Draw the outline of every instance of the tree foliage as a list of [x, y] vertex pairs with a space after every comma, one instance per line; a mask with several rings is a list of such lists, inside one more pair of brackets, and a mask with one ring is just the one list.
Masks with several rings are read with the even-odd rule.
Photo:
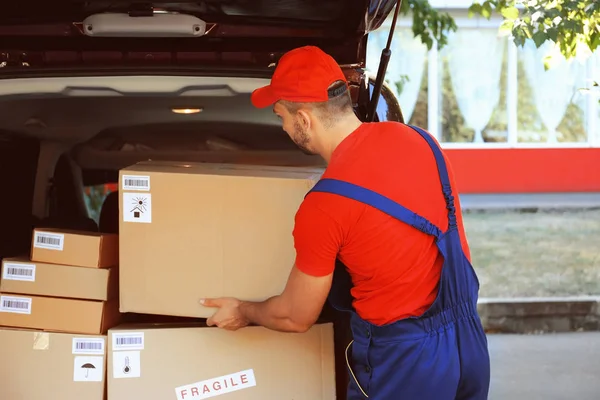
[[[469, 9], [470, 16], [477, 14], [489, 19], [494, 12], [499, 13], [504, 19], [501, 29], [512, 33], [515, 44], [522, 47], [527, 39], [533, 40], [538, 48], [547, 41], [552, 41], [558, 45], [561, 52], [567, 59], [576, 56], [583, 46], [588, 48], [592, 53], [600, 44], [600, 0], [485, 0], [481, 2], [475, 0]], [[413, 22], [412, 28], [415, 36], [420, 36], [422, 42], [431, 49], [435, 40], [441, 49], [447, 42], [447, 34], [457, 29], [454, 19], [448, 13], [438, 11], [431, 6], [428, 0], [404, 0], [399, 13], [406, 15], [412, 12]]]
[[451, 31], [457, 31], [457, 26], [452, 16], [446, 12], [441, 12], [432, 7], [428, 0], [406, 0], [401, 2], [400, 14], [405, 15], [412, 14], [412, 30], [415, 37], [419, 36], [421, 40], [427, 47], [430, 51], [434, 43], [437, 43], [437, 47], [440, 49], [447, 44], [447, 34]]
[[[577, 56], [583, 51], [591, 55], [600, 45], [600, 0], [482, 0], [475, 0], [469, 9], [469, 16], [480, 15], [489, 19], [495, 11], [504, 17], [500, 30], [511, 34], [516, 45], [523, 46], [527, 40], [532, 40], [538, 48], [548, 41], [553, 42], [567, 60]], [[415, 37], [420, 37], [430, 50], [436, 42], [439, 49], [446, 45], [448, 33], [457, 29], [454, 19], [446, 12], [441, 12], [432, 7], [428, 0], [403, 0], [400, 12], [403, 16], [412, 13], [413, 22], [412, 29]], [[545, 59], [545, 67], [550, 68], [551, 55]], [[592, 90], [600, 91], [599, 83], [594, 82]]]
[[512, 33], [515, 44], [519, 46], [524, 45], [527, 39], [532, 39], [538, 48], [547, 41], [552, 41], [558, 46], [562, 55], [568, 59], [577, 55], [578, 51], [586, 46], [592, 53], [600, 44], [600, 2], [596, 0], [486, 0], [482, 3], [474, 3], [469, 10], [473, 13], [481, 13], [480, 9], [492, 7], [505, 18], [501, 28]]

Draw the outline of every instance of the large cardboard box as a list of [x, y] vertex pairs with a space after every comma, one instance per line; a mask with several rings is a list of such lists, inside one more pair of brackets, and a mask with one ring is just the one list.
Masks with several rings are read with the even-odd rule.
[[115, 268], [103, 269], [92, 268], [34, 262], [24, 257], [6, 258], [2, 261], [2, 271], [0, 283], [0, 292], [81, 299], [105, 301], [118, 298], [118, 272]]
[[0, 331], [0, 399], [5, 400], [47, 400], [51, 399], [70, 400], [104, 400], [106, 384], [106, 337], [44, 332], [3, 328]]
[[144, 162], [120, 171], [120, 206], [121, 214], [119, 232], [120, 246], [120, 311], [190, 317], [209, 317], [215, 310], [200, 306], [198, 302], [201, 297], [233, 296], [241, 299], [259, 301], [280, 293], [284, 288], [295, 259], [295, 252], [292, 234], [296, 212], [306, 194], [320, 178], [321, 170], [312, 168], [288, 167], [269, 167], [217, 164], [170, 164], [163, 162]]
[[203, 327], [159, 326], [140, 328], [122, 326], [109, 330], [109, 351], [107, 372], [108, 378], [108, 399], [113, 400], [154, 399], [194, 400], [216, 397], [225, 400], [254, 400], [277, 399], [312, 400], [334, 400], [336, 396], [332, 323], [313, 326], [307, 333], [297, 334], [276, 332], [260, 327], [249, 327], [233, 332], [220, 329]]
[[117, 299], [105, 302], [99, 301], [83, 300], [4, 293], [0, 293], [0, 326], [36, 329], [58, 332], [65, 332], [87, 334], [105, 334], [109, 328], [113, 327], [119, 323], [121, 318], [118, 308], [118, 303]]
[[96, 268], [106, 268], [118, 265], [118, 247], [119, 243], [118, 235], [94, 232], [36, 228], [33, 232], [33, 236], [30, 260], [38, 262]]

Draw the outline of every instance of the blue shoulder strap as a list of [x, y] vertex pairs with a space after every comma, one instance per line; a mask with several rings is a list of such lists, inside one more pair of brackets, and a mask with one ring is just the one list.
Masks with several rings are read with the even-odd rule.
[[414, 227], [422, 232], [436, 237], [440, 237], [442, 233], [440, 229], [423, 217], [411, 211], [385, 196], [366, 188], [347, 182], [335, 179], [325, 178], [318, 181], [310, 192], [325, 192], [335, 194], [353, 199], [371, 206], [405, 223]]
[[[443, 234], [440, 229], [425, 218], [404, 207], [396, 202], [384, 196], [369, 189], [347, 182], [335, 179], [327, 178], [323, 178], [312, 188], [310, 192], [325, 192], [335, 194], [356, 200], [371, 206], [417, 229], [426, 234], [439, 238]], [[441, 151], [432, 137], [420, 128], [408, 125], [413, 129], [419, 133], [428, 143], [432, 149], [437, 163], [438, 171], [447, 208], [449, 211], [448, 215], [449, 221], [449, 229], [456, 226], [456, 220], [453, 196], [446, 165], [443, 155]]]
[[457, 227], [456, 216], [456, 211], [454, 201], [454, 197], [452, 194], [452, 189], [445, 159], [441, 150], [432, 136], [419, 127], [407, 125], [421, 135], [427, 142], [432, 150], [433, 151], [437, 166], [443, 194], [446, 201], [446, 207], [448, 210], [448, 217], [449, 221], [448, 226], [449, 230]]

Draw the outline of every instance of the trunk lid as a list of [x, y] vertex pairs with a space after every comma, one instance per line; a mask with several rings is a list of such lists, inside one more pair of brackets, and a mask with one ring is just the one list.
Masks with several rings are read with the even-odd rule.
[[[19, 71], [35, 71], [67, 68], [71, 72], [97, 67], [128, 68], [175, 68], [179, 70], [203, 68], [218, 69], [225, 74], [231, 69], [241, 69], [248, 73], [254, 70], [264, 70], [277, 61], [282, 54], [295, 47], [309, 44], [316, 45], [332, 55], [342, 66], [364, 66], [366, 55], [366, 41], [368, 33], [378, 28], [395, 6], [396, 0], [215, 0], [170, 2], [100, 1], [72, 0], [5, 4], [0, 15], [0, 54], [0, 76]], [[158, 15], [184, 14], [198, 18], [206, 24], [206, 33], [195, 37], [158, 37], [154, 35], [98, 37], [87, 35], [85, 21], [91, 15], [118, 13], [145, 19], [152, 24]]]

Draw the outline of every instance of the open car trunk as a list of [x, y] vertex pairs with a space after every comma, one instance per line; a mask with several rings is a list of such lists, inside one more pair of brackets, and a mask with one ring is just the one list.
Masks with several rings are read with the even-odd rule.
[[[255, 88], [267, 84], [269, 79], [160, 76], [141, 75], [75, 78], [29, 78], [6, 80], [0, 87], [0, 179], [6, 193], [12, 193], [0, 199], [0, 258], [19, 256], [30, 252], [33, 227], [52, 227], [90, 231], [115, 232], [120, 216], [118, 208], [107, 206], [103, 197], [94, 197], [92, 192], [98, 188], [117, 187], [119, 169], [148, 159], [184, 162], [207, 162], [326, 167], [320, 156], [306, 155], [289, 139], [271, 109], [255, 109], [250, 102], [250, 94]], [[344, 395], [348, 378], [343, 350], [350, 339], [347, 320], [335, 320], [337, 389], [340, 399]], [[322, 317], [331, 321], [337, 318], [327, 306]], [[143, 316], [133, 316], [133, 321], [154, 320]]]
[[[207, 162], [326, 167], [321, 157], [303, 154], [288, 137], [271, 109], [254, 109], [250, 102], [250, 94], [255, 88], [268, 84], [274, 65], [282, 54], [297, 46], [314, 44], [331, 54], [342, 66], [349, 81], [356, 112], [362, 119], [366, 115], [374, 81], [365, 73], [366, 33], [380, 26], [395, 4], [395, 0], [305, 0], [225, 1], [208, 0], [154, 4], [154, 12], [149, 15], [146, 6], [128, 1], [90, 1], [48, 2], [29, 7], [13, 3], [4, 6], [0, 18], [0, 163], [0, 182], [7, 194], [0, 199], [0, 258], [25, 255], [31, 247], [31, 228], [38, 226], [102, 231], [113, 230], [119, 219], [118, 209], [106, 210], [101, 202], [89, 205], [89, 194], [94, 188], [117, 183], [119, 169], [147, 159], [183, 162]], [[95, 37], [86, 34], [86, 17], [107, 13], [123, 13], [141, 18], [153, 18], [156, 13], [184, 13], [206, 22], [206, 33], [200, 37], [136, 36]], [[338, 321], [336, 332], [338, 395], [343, 398], [347, 376], [343, 351], [349, 337], [346, 321]], [[397, 100], [384, 85], [377, 111], [378, 120], [403, 120]]]

